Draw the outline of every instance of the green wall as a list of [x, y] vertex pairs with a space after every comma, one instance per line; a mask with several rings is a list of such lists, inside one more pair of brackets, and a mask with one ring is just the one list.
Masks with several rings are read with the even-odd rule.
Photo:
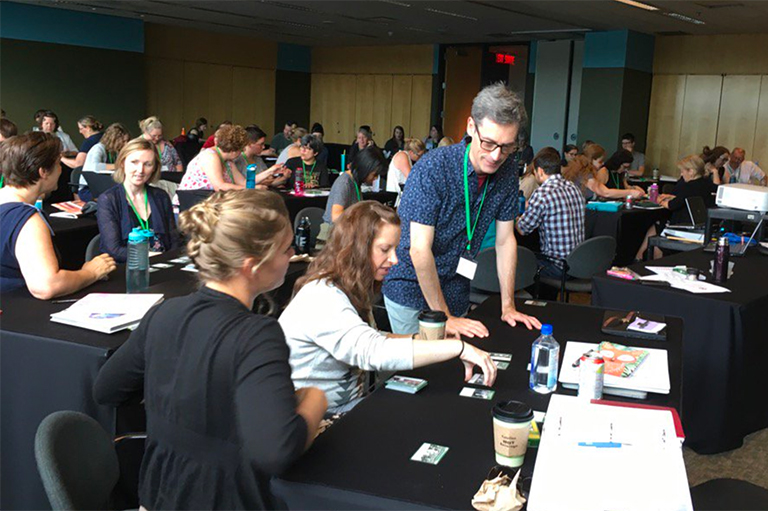
[[139, 136], [137, 121], [145, 116], [145, 102], [144, 55], [140, 53], [10, 39], [0, 39], [0, 104], [7, 114], [8, 118], [17, 124], [21, 133], [32, 128], [34, 112], [42, 108], [50, 109], [57, 113], [63, 128], [79, 146], [82, 139], [77, 130], [76, 121], [84, 115], [93, 115], [105, 126], [115, 122], [123, 122], [134, 136]]

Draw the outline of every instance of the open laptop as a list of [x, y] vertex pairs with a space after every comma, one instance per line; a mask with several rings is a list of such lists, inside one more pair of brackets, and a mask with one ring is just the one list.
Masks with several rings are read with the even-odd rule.
[[[746, 242], [736, 243], [730, 244], [729, 247], [730, 256], [734, 256], [738, 257], [743, 256], [758, 231], [759, 231], [763, 221], [763, 217], [762, 216], [754, 230], [752, 234]], [[715, 252], [716, 248], [716, 242], [709, 242], [704, 248], [704, 252]]]
[[679, 224], [675, 225], [668, 225], [667, 227], [672, 229], [699, 230], [704, 231], [707, 220], [707, 209], [702, 198], [698, 196], [685, 198], [685, 201], [690, 223]]

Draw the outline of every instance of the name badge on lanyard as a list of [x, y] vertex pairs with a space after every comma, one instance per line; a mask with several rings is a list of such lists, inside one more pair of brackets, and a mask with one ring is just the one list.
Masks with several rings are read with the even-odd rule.
[[471, 221], [469, 185], [468, 180], [468, 163], [470, 148], [469, 143], [465, 152], [464, 161], [464, 181], [465, 205], [467, 236], [468, 241], [464, 255], [460, 257], [456, 271], [456, 273], [470, 280], [474, 278], [477, 268], [477, 263], [471, 254], [471, 242], [474, 236], [475, 232], [482, 208], [487, 190], [488, 180], [486, 179], [480, 204], [473, 225]]
[[477, 269], [477, 263], [468, 253], [461, 257], [460, 257], [457, 268], [456, 273], [470, 280], [473, 280]]

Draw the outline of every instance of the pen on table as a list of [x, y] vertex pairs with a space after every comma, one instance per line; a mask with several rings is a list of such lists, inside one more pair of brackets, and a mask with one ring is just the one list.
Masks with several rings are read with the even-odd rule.
[[64, 299], [60, 300], [53, 300], [50, 302], [54, 304], [69, 303], [73, 303], [78, 301], [80, 299]]
[[628, 446], [632, 444], [630, 444], [615, 442], [579, 442], [578, 446], [586, 447], [605, 448], [620, 448], [623, 446]]

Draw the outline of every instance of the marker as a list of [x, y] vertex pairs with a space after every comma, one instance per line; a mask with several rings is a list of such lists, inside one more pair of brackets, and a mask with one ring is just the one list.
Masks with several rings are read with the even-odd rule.
[[623, 446], [628, 446], [632, 444], [624, 444], [616, 442], [578, 442], [578, 446], [586, 447], [605, 448], [620, 448]]

